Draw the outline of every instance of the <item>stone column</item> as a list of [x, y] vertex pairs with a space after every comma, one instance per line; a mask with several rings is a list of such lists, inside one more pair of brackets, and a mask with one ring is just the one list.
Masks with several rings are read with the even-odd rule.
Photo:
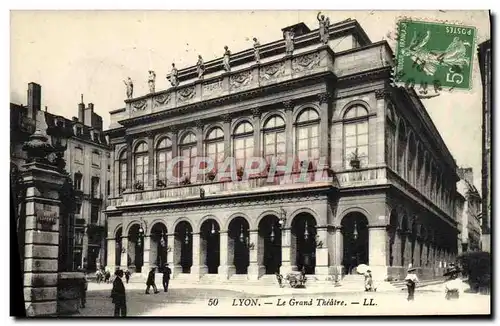
[[148, 182], [145, 186], [144, 184], [145, 189], [148, 188], [152, 189], [152, 188], [156, 186], [155, 181], [156, 177], [154, 171], [155, 173], [155, 157], [154, 138], [154, 134], [150, 132], [148, 132], [148, 137], [147, 141], [148, 147]]
[[369, 265], [374, 276], [374, 278], [376, 277], [383, 280], [387, 277], [387, 267], [386, 263], [387, 259], [386, 245], [387, 239], [387, 232], [385, 226], [369, 226]]
[[129, 136], [129, 137], [126, 138], [127, 144], [127, 179], [126, 183], [127, 185], [127, 189], [132, 189], [133, 181], [132, 182], [133, 174], [133, 153], [132, 144], [133, 138]]
[[198, 279], [204, 274], [206, 267], [206, 265], [204, 269], [201, 252], [201, 238], [200, 233], [193, 233], [192, 236], [192, 252], [193, 264], [191, 268], [191, 273], [193, 276], [193, 278]]
[[333, 248], [335, 253], [334, 256], [334, 265], [337, 270], [336, 272], [340, 275], [342, 275], [343, 271], [343, 261], [342, 263], [343, 257], [343, 250], [344, 244], [342, 230], [340, 226], [335, 227], [334, 235], [334, 239], [335, 247]]
[[167, 249], [167, 262], [171, 268], [172, 272], [173, 275], [174, 271], [175, 264], [174, 259], [174, 250], [175, 234], [171, 233], [167, 235], [167, 248], [171, 248], [169, 249], [171, 250]]
[[33, 316], [54, 315], [58, 310], [58, 287], [59, 223], [59, 191], [64, 182], [64, 177], [51, 166], [40, 163], [25, 164], [21, 173], [22, 182], [26, 190], [26, 196], [23, 203], [25, 207], [26, 221], [24, 232], [25, 239], [24, 250], [24, 296], [26, 315]]
[[[285, 111], [285, 122], [286, 150], [286, 154], [285, 156], [287, 160], [292, 159], [294, 155], [293, 148], [294, 139], [293, 134], [294, 130], [293, 125], [293, 115], [294, 103], [291, 101], [284, 101], [283, 104]], [[283, 271], [280, 273], [284, 275]]]
[[143, 274], [148, 273], [151, 267], [154, 267], [150, 265], [150, 255], [151, 243], [151, 239], [150, 235], [144, 235], [143, 244], [143, 261], [142, 272]]
[[329, 155], [329, 143], [330, 137], [328, 137], [329, 133], [328, 131], [329, 121], [329, 109], [330, 93], [324, 93], [318, 94], [318, 101], [320, 108], [320, 129], [319, 134], [326, 137], [320, 137], [319, 141], [320, 143], [320, 158], [326, 158], [325, 163], [329, 165], [330, 164]]
[[[196, 129], [197, 149], [197, 156], [202, 158], [205, 154], [204, 145], [204, 127], [202, 122], [198, 120], [196, 123]], [[194, 179], [198, 181], [196, 182], [202, 182], [204, 177], [203, 175], [199, 174], [196, 176], [191, 176], [192, 183]]]
[[229, 265], [228, 261], [229, 245], [228, 232], [226, 231], [221, 231], [220, 234], [220, 264], [218, 268], [218, 273], [221, 280], [226, 280], [232, 275], [229, 275]]
[[261, 266], [258, 264], [263, 260], [259, 260], [259, 255], [263, 255], [263, 248], [260, 248], [260, 243], [259, 239], [258, 230], [249, 230], [250, 244], [254, 243], [254, 248], [250, 250], [249, 259], [248, 276], [250, 280], [258, 280], [261, 274]]
[[114, 238], [108, 238], [107, 241], [107, 258], [106, 263], [105, 265], [112, 271], [113, 271], [120, 266], [115, 266], [115, 261], [116, 261], [115, 257], [116, 253], [116, 239]]
[[327, 226], [317, 227], [316, 251], [316, 260], [315, 275], [321, 275], [325, 280], [328, 276], [329, 272], [328, 259], [328, 248], [326, 240], [327, 238]]
[[[172, 135], [171, 133], [172, 149], [172, 158], [176, 158], [179, 154], [178, 147], [178, 140], [177, 133], [176, 129], [171, 129]], [[170, 166], [172, 170], [172, 179], [174, 180], [168, 180], [168, 173], [167, 176], [167, 182], [174, 182], [175, 180], [178, 176], [178, 165], [174, 165]], [[173, 241], [171, 246], [173, 251]], [[172, 269], [172, 274], [173, 272], [173, 267]], [[168, 164], [167, 167], [169, 167], [169, 166]]]
[[128, 252], [129, 250], [128, 237], [124, 236], [122, 236], [122, 248], [120, 264], [120, 269], [124, 270], [128, 269]]
[[223, 120], [223, 124], [224, 140], [224, 157], [226, 158], [231, 156], [232, 155], [231, 150], [231, 122], [232, 118], [229, 114], [222, 116]]
[[280, 272], [282, 275], [286, 275], [286, 274], [291, 272], [292, 271], [291, 260], [291, 229], [284, 226], [281, 230], [281, 235], [282, 239], [281, 244], [281, 255], [282, 263], [280, 268]]
[[402, 267], [407, 268], [408, 268], [409, 264], [412, 263], [411, 258], [412, 251], [411, 238], [411, 234], [407, 232], [406, 231], [405, 238], [405, 250], [404, 254], [405, 258], [405, 266]]
[[253, 108], [252, 111], [253, 120], [254, 136], [253, 134], [254, 140], [254, 156], [257, 157], [262, 157], [261, 142], [261, 122], [260, 118], [261, 116], [261, 112], [259, 108]]
[[90, 219], [86, 221], [87, 224], [84, 229], [82, 245], [82, 262], [80, 262], [80, 264], [85, 270], [87, 267], [89, 262], [88, 259], [88, 251], [89, 246], [88, 241], [89, 243], [88, 235], [87, 230], [88, 232], [88, 224], [90, 223]]

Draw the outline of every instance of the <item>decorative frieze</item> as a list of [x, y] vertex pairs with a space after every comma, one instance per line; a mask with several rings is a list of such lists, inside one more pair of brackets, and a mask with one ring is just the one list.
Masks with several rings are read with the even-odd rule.
[[230, 85], [231, 89], [237, 89], [246, 86], [251, 82], [253, 78], [252, 75], [252, 71], [249, 70], [233, 75], [230, 76]]
[[178, 91], [178, 101], [181, 102], [186, 102], [193, 98], [195, 96], [196, 92], [195, 87], [193, 86], [189, 87], [187, 87], [182, 89]]
[[203, 84], [202, 87], [202, 92], [203, 96], [208, 96], [220, 93], [221, 91], [222, 93], [222, 80], [216, 80], [218, 81]]
[[285, 64], [284, 62], [281, 62], [273, 64], [261, 68], [259, 73], [260, 79], [261, 81], [265, 81], [277, 78], [284, 75], [285, 73]]
[[166, 105], [170, 102], [171, 97], [171, 93], [164, 93], [166, 94], [161, 94], [154, 97], [153, 102], [153, 104], [154, 108]]
[[307, 54], [293, 59], [292, 62], [292, 70], [295, 72], [302, 72], [300, 71], [310, 70], [320, 65], [321, 57], [319, 53], [310, 53], [312, 54]]
[[145, 110], [147, 105], [147, 101], [144, 99], [138, 101], [132, 102], [133, 111], [141, 111]]

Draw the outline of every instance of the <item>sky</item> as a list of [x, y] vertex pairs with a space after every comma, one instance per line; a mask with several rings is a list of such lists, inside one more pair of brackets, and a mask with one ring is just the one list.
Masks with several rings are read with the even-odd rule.
[[[165, 77], [174, 61], [179, 69], [196, 64], [198, 53], [207, 61], [221, 57], [226, 44], [233, 53], [252, 47], [252, 37], [257, 37], [262, 45], [282, 38], [281, 28], [303, 21], [312, 29], [317, 28], [316, 11], [270, 11], [10, 11], [10, 102], [26, 105], [26, 92], [29, 81], [39, 83], [42, 87], [42, 108], [46, 106], [50, 112], [70, 118], [78, 115], [77, 108], [82, 93], [85, 103], [94, 103], [94, 110], [103, 117], [104, 129], [109, 127], [109, 111], [124, 107], [125, 87], [122, 80], [130, 76], [134, 82], [134, 96], [146, 95], [148, 70], [156, 70], [156, 90], [168, 89], [169, 84]], [[481, 156], [482, 88], [476, 52], [473, 69], [473, 88], [469, 91], [443, 92], [440, 96], [423, 101], [432, 119], [459, 166], [474, 168], [474, 183], [480, 192], [481, 186]], [[393, 36], [398, 18], [405, 17], [469, 25], [477, 28], [476, 45], [490, 38], [490, 24], [488, 11], [323, 11], [332, 23], [349, 18], [357, 20], [373, 42], [386, 39], [394, 50], [395, 42], [388, 36]]]

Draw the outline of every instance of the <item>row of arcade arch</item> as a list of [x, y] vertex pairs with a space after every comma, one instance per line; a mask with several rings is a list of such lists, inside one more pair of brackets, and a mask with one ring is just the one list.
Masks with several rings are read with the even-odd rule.
[[[151, 228], [149, 235], [149, 266], [158, 266], [160, 270], [167, 263], [168, 253], [172, 251], [173, 266], [180, 266], [180, 273], [191, 273], [191, 269], [194, 264], [193, 257], [193, 250], [199, 249], [199, 254], [208, 274], [217, 274], [221, 263], [221, 246], [227, 246], [227, 264], [233, 266], [236, 274], [248, 274], [251, 250], [258, 250], [258, 265], [265, 267], [265, 274], [273, 274], [279, 270], [282, 263], [282, 221], [275, 215], [267, 215], [260, 220], [257, 231], [257, 243], [252, 243], [250, 235], [250, 225], [246, 218], [242, 216], [234, 217], [228, 225], [227, 234], [227, 243], [222, 243], [221, 228], [218, 222], [212, 218], [207, 219], [201, 224], [199, 232], [199, 246], [194, 245], [193, 225], [189, 221], [183, 220], [176, 224], [174, 228], [173, 237], [168, 237], [169, 231], [163, 222], [156, 222]], [[314, 216], [309, 213], [300, 213], [294, 217], [290, 226], [290, 263], [299, 270], [304, 269], [307, 274], [315, 274], [316, 260], [316, 252], [318, 248], [317, 231], [317, 222]], [[343, 241], [343, 264], [349, 273], [355, 265], [368, 262], [368, 219], [361, 213], [354, 212], [348, 214], [342, 219]], [[144, 265], [144, 252], [145, 248], [144, 231], [139, 223], [135, 223], [129, 227], [128, 235], [127, 266], [135, 266], [136, 272], [141, 272]], [[122, 226], [116, 232], [115, 266], [122, 266]], [[173, 239], [173, 243], [169, 243], [169, 239]]]

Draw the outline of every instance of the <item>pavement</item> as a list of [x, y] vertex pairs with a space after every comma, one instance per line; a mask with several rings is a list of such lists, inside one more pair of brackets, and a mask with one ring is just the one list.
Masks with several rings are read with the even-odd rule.
[[[387, 291], [368, 292], [358, 291], [342, 291], [340, 287], [311, 286], [293, 289], [288, 287], [280, 288], [276, 286], [242, 285], [223, 286], [214, 284], [176, 284], [172, 282], [168, 292], [144, 294], [144, 285], [136, 283], [126, 284], [128, 316], [272, 316], [308, 316], [379, 315], [439, 315], [462, 314], [491, 314], [490, 296], [468, 293], [463, 293], [458, 301], [448, 301], [444, 299], [442, 284], [430, 285], [416, 291], [415, 300], [411, 302], [406, 301], [406, 292], [398, 289]], [[87, 294], [87, 306], [74, 316], [113, 316], [114, 307], [110, 298], [111, 284], [102, 284], [90, 283]]]

